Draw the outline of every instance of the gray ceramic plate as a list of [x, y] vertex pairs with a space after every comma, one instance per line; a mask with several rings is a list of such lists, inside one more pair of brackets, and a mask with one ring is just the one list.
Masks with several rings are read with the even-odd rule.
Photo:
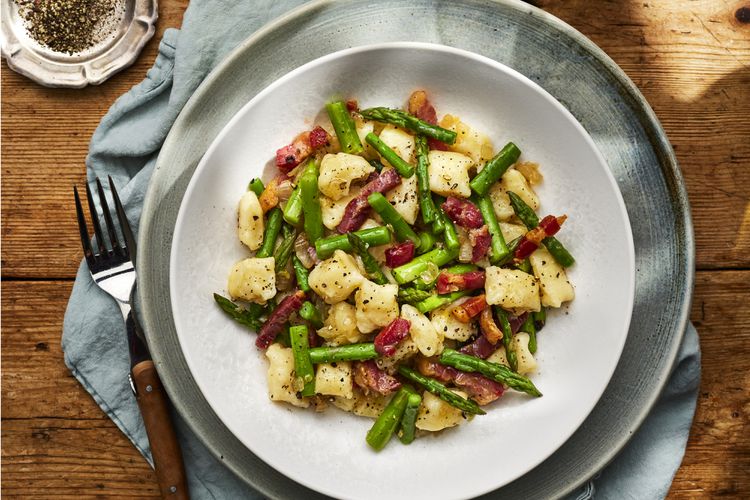
[[[636, 255], [636, 299], [627, 343], [609, 387], [585, 423], [555, 454], [529, 473], [490, 495], [499, 498], [543, 498], [564, 495], [593, 475], [612, 459], [642, 422], [668, 378], [688, 317], [694, 265], [692, 230], [686, 193], [672, 150], [654, 114], [630, 80], [598, 47], [561, 21], [521, 2], [459, 1], [372, 2], [359, 0], [348, 2], [323, 1], [305, 5], [259, 31], [231, 54], [206, 80], [184, 108], [162, 149], [146, 200], [141, 224], [139, 262], [142, 312], [149, 342], [172, 402], [204, 442], [236, 474], [271, 498], [297, 498], [315, 495], [266, 465], [246, 449], [221, 423], [199, 391], [182, 356], [171, 314], [168, 275], [172, 232], [184, 191], [204, 151], [231, 117], [258, 92], [290, 70], [323, 55], [349, 47], [381, 42], [410, 40], [450, 45], [484, 55], [514, 68], [541, 85], [567, 107], [590, 134], [612, 170], [624, 198], [632, 226]], [[414, 21], [418, 18], [421, 29], [415, 34]]]

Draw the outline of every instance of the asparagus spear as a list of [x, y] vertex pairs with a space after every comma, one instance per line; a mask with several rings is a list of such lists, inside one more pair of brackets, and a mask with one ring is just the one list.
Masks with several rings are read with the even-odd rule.
[[387, 200], [381, 193], [375, 192], [368, 196], [368, 202], [373, 209], [378, 213], [385, 223], [390, 224], [398, 241], [412, 240], [416, 247], [420, 246], [421, 242], [420, 238], [406, 221]]
[[485, 195], [493, 184], [498, 181], [511, 165], [516, 162], [521, 153], [517, 146], [513, 143], [509, 141], [497, 155], [487, 162], [481, 172], [471, 180], [470, 185], [474, 192], [481, 196]]
[[407, 390], [402, 387], [391, 400], [368, 432], [366, 438], [367, 443], [376, 451], [380, 451], [387, 444], [402, 418], [407, 404], [409, 394]]
[[438, 248], [414, 258], [408, 263], [393, 269], [392, 273], [397, 282], [400, 284], [408, 283], [414, 280], [428, 268], [429, 263], [433, 263], [439, 267], [446, 264], [456, 258], [458, 254], [457, 250], [440, 249]]
[[263, 183], [260, 178], [255, 178], [250, 181], [250, 182], [248, 186], [248, 189], [254, 192], [257, 196], [261, 195], [265, 188]]
[[398, 301], [403, 302], [410, 303], [414, 303], [423, 301], [428, 298], [432, 296], [431, 292], [413, 287], [409, 287], [405, 288], [399, 288], [398, 293]]
[[404, 111], [382, 107], [376, 107], [360, 111], [360, 113], [365, 119], [388, 123], [408, 129], [412, 131], [438, 140], [447, 144], [453, 144], [457, 136], [456, 132], [428, 123]]
[[515, 373], [503, 365], [478, 358], [474, 356], [466, 355], [452, 349], [446, 348], [440, 356], [439, 362], [465, 372], [478, 372], [491, 379], [504, 384], [514, 389], [537, 397], [542, 396], [541, 392], [537, 389], [531, 381], [527, 378]]
[[365, 137], [366, 142], [372, 146], [399, 174], [400, 176], [408, 178], [414, 174], [414, 168], [406, 161], [400, 157], [397, 153], [381, 140], [378, 136], [373, 133], [368, 133]]
[[317, 241], [323, 237], [324, 231], [321, 208], [319, 201], [318, 178], [318, 168], [314, 161], [310, 161], [305, 171], [300, 178], [299, 182], [301, 188], [302, 208], [304, 216], [304, 230], [309, 241]]
[[442, 209], [438, 207], [437, 209], [439, 217], [443, 225], [444, 239], [446, 248], [452, 250], [456, 250], [460, 248], [460, 241], [453, 221], [449, 219]]
[[432, 295], [426, 299], [415, 304], [415, 306], [421, 313], [426, 314], [426, 313], [450, 303], [460, 298], [470, 294], [473, 290], [459, 290], [461, 291], [452, 292], [448, 294], [440, 295]]
[[417, 393], [412, 393], [408, 395], [405, 410], [401, 422], [398, 437], [403, 444], [409, 444], [414, 440], [416, 431], [416, 420], [418, 412], [422, 399], [421, 395]]
[[297, 186], [293, 191], [285, 206], [283, 211], [284, 219], [288, 223], [297, 226], [300, 222], [303, 209], [302, 204], [302, 196], [301, 187]]
[[276, 249], [275, 256], [275, 270], [277, 273], [282, 271], [286, 266], [293, 251], [294, 245], [296, 238], [296, 231], [285, 225], [284, 228], [284, 237], [278, 248]]
[[319, 310], [309, 301], [305, 301], [300, 309], [298, 313], [300, 317], [309, 322], [313, 327], [317, 329], [322, 328], [323, 322], [321, 314]]
[[265, 258], [270, 257], [273, 253], [277, 237], [282, 225], [282, 215], [281, 211], [278, 207], [274, 207], [268, 214], [264, 235], [263, 243], [256, 253], [256, 258]]
[[346, 236], [349, 243], [353, 251], [360, 256], [366, 272], [371, 280], [379, 285], [383, 285], [389, 283], [379, 264], [373, 256], [369, 253], [367, 244], [355, 233], [348, 233]]
[[416, 140], [416, 147], [417, 163], [416, 172], [418, 184], [418, 194], [423, 220], [425, 224], [430, 224], [436, 219], [436, 208], [430, 189], [428, 171], [429, 170], [428, 149], [427, 139], [421, 135], [417, 135]]
[[421, 253], [425, 253], [433, 248], [436, 242], [435, 237], [429, 232], [426, 231], [419, 233], [420, 243], [417, 247], [417, 252], [421, 254]]
[[492, 239], [491, 246], [490, 259], [492, 263], [496, 263], [508, 256], [510, 252], [501, 231], [491, 200], [488, 195], [477, 197], [476, 202], [482, 214], [483, 219], [487, 226]]
[[524, 332], [529, 334], [529, 342], [528, 346], [530, 353], [534, 354], [536, 352], [537, 348], [536, 331], [533, 313], [529, 313], [518, 331]]
[[[508, 191], [510, 201], [515, 213], [528, 229], [533, 229], [539, 225], [539, 219], [533, 210], [515, 193]], [[558, 263], [564, 267], [568, 267], [574, 264], [575, 260], [565, 247], [554, 236], [550, 236], [543, 239], [542, 242], [553, 257]]]
[[298, 288], [304, 292], [309, 292], [311, 288], [308, 281], [309, 271], [304, 266], [297, 256], [293, 254], [292, 257], [293, 267], [295, 272], [297, 283]]
[[356, 130], [355, 124], [344, 102], [342, 101], [334, 101], [326, 105], [327, 112], [338, 138], [342, 152], [353, 154], [361, 154], [364, 150]]
[[296, 376], [301, 379], [304, 385], [301, 391], [301, 396], [311, 396], [315, 394], [315, 379], [313, 367], [309, 355], [309, 346], [308, 327], [305, 325], [296, 325], [289, 328], [291, 346], [294, 358]]
[[494, 311], [499, 321], [501, 329], [503, 333], [503, 342], [506, 353], [506, 357], [513, 371], [517, 371], [517, 356], [511, 345], [512, 335], [512, 331], [507, 314], [503, 309], [498, 306], [494, 306]]
[[449, 390], [445, 385], [438, 381], [429, 377], [424, 376], [412, 369], [402, 365], [399, 368], [399, 374], [413, 382], [415, 382], [453, 406], [467, 413], [481, 415], [486, 413], [473, 401], [462, 397]]
[[224, 312], [228, 314], [233, 319], [239, 323], [257, 332], [263, 324], [260, 318], [263, 310], [262, 306], [255, 304], [251, 305], [258, 306], [251, 309], [243, 309], [238, 305], [230, 300], [214, 292], [213, 296], [216, 302]]
[[[346, 252], [352, 251], [352, 248], [348, 240], [347, 235], [337, 235], [315, 241], [316, 252], [319, 258], [323, 259], [327, 258], [333, 254], [335, 250], [342, 250]], [[353, 232], [366, 243], [371, 246], [380, 245], [390, 243], [391, 239], [391, 234], [387, 227], [382, 226], [371, 228]]]
[[374, 359], [378, 356], [373, 343], [360, 343], [334, 347], [320, 347], [310, 348], [309, 353], [311, 361], [315, 364], [324, 363], [328, 363], [340, 361], [350, 361]]

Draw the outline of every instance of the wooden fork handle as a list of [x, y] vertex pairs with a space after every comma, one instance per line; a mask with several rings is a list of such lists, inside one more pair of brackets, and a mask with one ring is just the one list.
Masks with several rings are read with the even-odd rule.
[[136, 397], [143, 419], [149, 441], [161, 494], [164, 499], [177, 500], [189, 499], [189, 494], [181, 451], [172, 423], [167, 403], [167, 397], [152, 360], [147, 360], [139, 363], [132, 368], [132, 377], [136, 392]]

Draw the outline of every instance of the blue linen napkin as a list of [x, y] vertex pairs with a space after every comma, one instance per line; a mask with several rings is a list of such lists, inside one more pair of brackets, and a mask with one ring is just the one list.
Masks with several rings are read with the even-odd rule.
[[[180, 110], [206, 75], [229, 51], [266, 22], [301, 4], [301, 0], [267, 0], [250, 2], [193, 0], [185, 14], [181, 30], [169, 29], [165, 32], [156, 61], [144, 80], [115, 102], [94, 133], [87, 162], [88, 178], [113, 176], [131, 221], [138, 221], [147, 187], [160, 148]], [[626, 447], [611, 464], [569, 498], [628, 498], [639, 499], [664, 498], [682, 459], [695, 408], [700, 375], [700, 352], [696, 330], [691, 325], [686, 333], [670, 380], [654, 409]], [[124, 326], [115, 302], [93, 283], [86, 267], [81, 264], [65, 315], [62, 343], [67, 366], [100, 406], [151, 464], [152, 462], [147, 438], [136, 402], [125, 376], [130, 366]], [[181, 419], [177, 418], [176, 424], [183, 451], [191, 495], [194, 499], [223, 498], [261, 498], [260, 494], [249, 487], [212, 456]]]

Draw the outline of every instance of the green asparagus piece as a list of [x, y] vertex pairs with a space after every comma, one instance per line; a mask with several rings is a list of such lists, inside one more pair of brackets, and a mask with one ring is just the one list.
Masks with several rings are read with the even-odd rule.
[[388, 284], [388, 280], [382, 270], [379, 263], [377, 261], [368, 250], [367, 244], [355, 233], [348, 233], [346, 236], [350, 245], [355, 253], [360, 256], [365, 269], [371, 281], [372, 281], [380, 285]]
[[542, 396], [541, 392], [535, 387], [531, 380], [510, 370], [506, 366], [461, 353], [452, 349], [446, 348], [440, 356], [440, 363], [457, 369], [466, 372], [478, 372], [486, 377], [508, 386], [516, 390], [538, 397]]
[[[325, 259], [331, 256], [335, 250], [342, 250], [346, 252], [351, 252], [352, 248], [348, 240], [347, 235], [337, 235], [315, 241], [316, 252], [319, 258]], [[386, 244], [391, 242], [391, 235], [389, 229], [383, 226], [371, 228], [353, 232], [370, 246]]]
[[379, 137], [373, 133], [368, 133], [365, 137], [366, 142], [372, 146], [402, 177], [411, 177], [414, 173], [414, 167], [402, 158], [392, 149], [382, 141], [381, 141]]
[[438, 140], [447, 144], [453, 144], [457, 136], [456, 132], [434, 125], [428, 123], [404, 111], [396, 109], [391, 109], [383, 107], [376, 107], [360, 111], [360, 114], [366, 119], [392, 124]]
[[530, 353], [534, 354], [536, 352], [537, 348], [536, 329], [534, 321], [534, 313], [529, 313], [518, 331], [524, 332], [529, 334], [529, 341], [528, 346]]
[[408, 263], [393, 269], [393, 276], [400, 285], [414, 280], [427, 269], [429, 263], [433, 263], [439, 267], [444, 265], [455, 259], [458, 254], [457, 250], [440, 249], [438, 248], [417, 257]]
[[398, 437], [403, 444], [409, 444], [414, 441], [416, 430], [416, 420], [418, 412], [422, 399], [421, 394], [413, 393], [408, 395], [406, 406], [401, 422]]
[[340, 361], [352, 361], [373, 359], [378, 356], [373, 343], [360, 343], [334, 347], [316, 347], [309, 350], [310, 358], [313, 364], [326, 363], [330, 363]]
[[415, 250], [419, 254], [425, 253], [430, 250], [435, 246], [436, 240], [434, 236], [428, 231], [424, 231], [419, 233], [420, 243]]
[[496, 263], [508, 256], [510, 252], [502, 233], [494, 210], [492, 202], [488, 195], [477, 197], [476, 202], [482, 214], [483, 220], [487, 224], [489, 232], [491, 236], [490, 262]]
[[429, 170], [428, 149], [427, 139], [421, 135], [416, 136], [416, 149], [417, 163], [416, 172], [418, 184], [418, 194], [423, 220], [425, 224], [430, 224], [436, 219], [436, 207], [430, 190], [428, 170]]
[[528, 258], [522, 260], [516, 264], [516, 268], [528, 274], [532, 274], [532, 270], [530, 262]]
[[361, 154], [364, 150], [358, 135], [355, 124], [344, 102], [342, 101], [334, 101], [326, 105], [327, 112], [338, 138], [342, 152], [353, 154]]
[[382, 450], [391, 438], [403, 416], [407, 404], [409, 393], [402, 387], [391, 400], [368, 432], [366, 438], [367, 443], [376, 451]]
[[545, 326], [547, 313], [545, 308], [541, 308], [540, 311], [532, 313], [534, 318], [534, 324], [537, 331], [541, 330]]
[[473, 191], [481, 196], [485, 195], [493, 184], [498, 181], [511, 165], [516, 162], [521, 153], [517, 146], [513, 143], [509, 141], [497, 155], [487, 162], [481, 172], [471, 180], [470, 185]]
[[472, 400], [463, 398], [450, 390], [442, 383], [434, 379], [424, 376], [412, 369], [402, 365], [398, 371], [404, 377], [420, 385], [453, 406], [469, 414], [482, 415], [486, 413]]
[[441, 220], [444, 227], [444, 239], [446, 248], [453, 250], [458, 250], [460, 247], [460, 241], [454, 224], [452, 220], [450, 220], [441, 208], [437, 208], [438, 212], [438, 216]]
[[214, 292], [213, 296], [216, 302], [224, 312], [228, 314], [233, 319], [239, 323], [255, 331], [258, 331], [262, 325], [260, 318], [263, 308], [257, 304], [251, 304], [258, 307], [243, 309], [238, 305], [230, 300]]
[[298, 313], [301, 318], [309, 322], [315, 329], [319, 329], [323, 327], [323, 322], [321, 314], [319, 310], [309, 301], [305, 301], [302, 305]]
[[472, 290], [459, 290], [461, 291], [452, 292], [448, 294], [440, 295], [433, 295], [426, 299], [415, 304], [415, 306], [421, 313], [426, 314], [426, 313], [450, 303], [460, 298], [470, 294]]
[[372, 167], [373, 166], [376, 170], [378, 172], [383, 171], [381, 170], [385, 167], [384, 166], [379, 160], [375, 159], [368, 160], [368, 161]]
[[297, 325], [291, 327], [289, 331], [290, 335], [291, 346], [294, 358], [296, 377], [302, 379], [303, 385], [301, 392], [301, 396], [313, 396], [315, 393], [315, 376], [313, 366], [309, 354], [309, 344], [308, 327], [305, 325]]
[[309, 241], [318, 241], [323, 237], [324, 231], [321, 208], [319, 201], [318, 178], [319, 173], [318, 168], [314, 161], [310, 161], [305, 171], [300, 178], [299, 182], [301, 189], [302, 206], [304, 217], [304, 230]]
[[293, 254], [292, 257], [293, 267], [295, 272], [297, 283], [298, 288], [304, 292], [309, 292], [311, 288], [308, 281], [309, 273], [308, 269], [306, 268], [296, 255]]
[[516, 352], [512, 348], [511, 342], [513, 334], [506, 311], [496, 305], [493, 309], [499, 321], [501, 329], [503, 333], [503, 342], [506, 353], [506, 358], [511, 368], [514, 372], [517, 371], [517, 357]]
[[373, 209], [378, 213], [385, 223], [390, 224], [398, 241], [412, 240], [416, 247], [420, 247], [421, 241], [419, 237], [405, 220], [388, 201], [383, 194], [376, 192], [368, 196], [368, 202]]
[[272, 256], [274, 249], [277, 237], [281, 229], [282, 223], [282, 215], [281, 211], [278, 207], [274, 207], [268, 214], [265, 229], [263, 242], [256, 254], [256, 258], [266, 258]]
[[413, 303], [420, 302], [434, 295], [431, 292], [413, 287], [407, 287], [405, 288], [399, 288], [398, 293], [398, 301], [403, 302], [409, 303]]
[[255, 178], [250, 181], [248, 188], [249, 190], [254, 192], [257, 196], [261, 195], [265, 188], [263, 183], [260, 178]]
[[293, 252], [296, 238], [296, 231], [292, 229], [288, 229], [290, 226], [284, 226], [284, 237], [278, 248], [277, 248], [274, 256], [275, 258], [275, 270], [277, 273], [282, 271], [286, 266]]
[[296, 226], [300, 224], [303, 208], [301, 187], [297, 186], [293, 191], [283, 210], [284, 220], [288, 223]]
[[523, 238], [523, 236], [519, 236], [513, 240], [508, 244], [509, 253], [503, 258], [498, 261], [495, 265], [498, 266], [502, 266], [507, 264], [513, 260], [515, 251], [519, 245]]
[[432, 223], [432, 231], [436, 236], [440, 235], [443, 236], [445, 231], [445, 224], [439, 210], [440, 200], [433, 199], [433, 204], [435, 207], [435, 215], [434, 219]]
[[[475, 271], [479, 268], [475, 265], [471, 264], [464, 264], [462, 263], [443, 269], [446, 272], [452, 274], [462, 274]], [[416, 287], [422, 290], [430, 290], [434, 289], [437, 279], [437, 275], [433, 280], [429, 281], [424, 281], [420, 276], [413, 282]]]
[[[538, 217], [531, 207], [529, 207], [515, 192], [507, 191], [512, 206], [516, 215], [526, 226], [529, 230], [539, 226], [539, 221]], [[550, 236], [543, 239], [542, 242], [553, 257], [562, 267], [569, 267], [575, 263], [575, 260], [565, 247], [553, 236]]]

